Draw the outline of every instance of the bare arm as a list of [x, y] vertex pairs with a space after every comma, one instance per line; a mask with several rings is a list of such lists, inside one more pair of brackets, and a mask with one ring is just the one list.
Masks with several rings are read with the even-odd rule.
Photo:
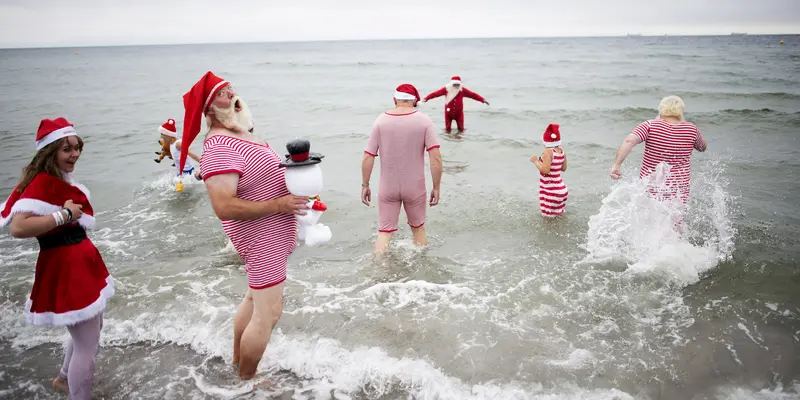
[[362, 161], [362, 186], [368, 186], [374, 166], [375, 157], [365, 152]]
[[431, 175], [432, 177], [433, 189], [438, 190], [440, 187], [441, 178], [443, 169], [442, 155], [438, 147], [429, 151], [430, 167]]
[[545, 149], [541, 157], [543, 159], [539, 162], [539, 158], [535, 155], [531, 157], [531, 161], [534, 163], [541, 174], [549, 174], [552, 161], [552, 149]]
[[642, 142], [642, 140], [636, 134], [630, 133], [624, 140], [617, 151], [615, 160], [614, 165], [617, 169], [620, 167], [625, 159], [630, 153], [633, 148]]
[[[31, 213], [18, 213], [13, 216], [9, 228], [10, 233], [12, 237], [20, 239], [36, 237], [46, 233], [54, 229], [58, 226], [56, 223], [55, 218], [51, 215], [38, 216]], [[64, 219], [66, 220], [68, 216], [67, 211], [63, 210], [61, 212]]]
[[[236, 197], [239, 176], [234, 173], [228, 173], [211, 176], [204, 180], [213, 209], [219, 220], [251, 220], [278, 213], [292, 213], [301, 215], [305, 213], [297, 210], [309, 209], [306, 205], [307, 199], [303, 197], [290, 195], [276, 199], [256, 202], [242, 199]], [[287, 205], [286, 197], [290, 198]]]
[[565, 151], [564, 152], [562, 148], [562, 150], [564, 157], [561, 169], [562, 172], [567, 170], [567, 157]]
[[174, 144], [176, 144], [176, 146], [181, 152], [185, 150], [187, 151], [187, 155], [194, 160], [199, 163], [200, 162], [200, 158], [188, 149], [183, 149], [182, 146], [182, 141], [178, 141]]

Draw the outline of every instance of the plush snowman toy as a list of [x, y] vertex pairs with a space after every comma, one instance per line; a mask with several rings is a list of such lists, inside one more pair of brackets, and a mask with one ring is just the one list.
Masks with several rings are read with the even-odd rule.
[[310, 152], [310, 142], [303, 139], [297, 139], [286, 144], [288, 153], [284, 162], [279, 165], [285, 167], [285, 181], [288, 189], [293, 195], [309, 197], [308, 205], [310, 209], [306, 211], [306, 215], [296, 215], [298, 222], [298, 239], [305, 242], [306, 246], [312, 246], [330, 241], [332, 234], [330, 228], [318, 222], [327, 207], [318, 197], [323, 187], [323, 174], [319, 165], [324, 155]]

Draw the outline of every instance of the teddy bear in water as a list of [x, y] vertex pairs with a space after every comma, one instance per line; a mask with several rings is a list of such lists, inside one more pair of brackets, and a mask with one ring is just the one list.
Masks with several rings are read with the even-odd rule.
[[318, 222], [327, 207], [319, 198], [319, 194], [323, 188], [323, 175], [319, 164], [324, 156], [320, 154], [310, 152], [310, 141], [303, 139], [296, 139], [286, 145], [287, 151], [286, 160], [279, 165], [285, 168], [285, 181], [288, 189], [293, 195], [309, 197], [308, 205], [310, 209], [306, 211], [306, 215], [296, 215], [298, 222], [298, 240], [304, 241], [306, 246], [312, 246], [330, 241], [332, 234], [330, 228]]

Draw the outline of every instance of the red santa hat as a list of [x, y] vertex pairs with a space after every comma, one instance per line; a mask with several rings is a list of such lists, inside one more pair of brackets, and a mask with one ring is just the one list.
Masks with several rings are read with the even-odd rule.
[[[229, 82], [215, 75], [211, 71], [207, 71], [193, 86], [183, 97], [185, 112], [182, 137], [183, 147], [188, 148], [199, 133], [201, 128], [203, 117], [207, 114], [208, 108], [217, 92], [229, 83]], [[180, 158], [178, 169], [183, 170], [186, 160], [188, 152], [182, 150]]]
[[452, 85], [459, 84], [460, 86], [461, 82], [461, 78], [458, 76], [453, 76], [452, 78], [451, 76], [450, 84]]
[[420, 100], [420, 96], [417, 90], [413, 85], [409, 84], [400, 84], [396, 89], [394, 96], [395, 99], [400, 100], [415, 100], [415, 104]]
[[73, 124], [69, 123], [64, 117], [59, 117], [53, 120], [47, 119], [41, 120], [36, 137], [36, 147], [37, 151], [54, 142], [62, 138], [70, 136], [77, 136]]
[[177, 138], [175, 123], [174, 119], [169, 118], [163, 125], [158, 128], [158, 130], [161, 134], [175, 138]]
[[547, 127], [543, 135], [543, 140], [546, 147], [557, 147], [561, 145], [561, 138], [559, 130], [559, 124], [551, 124], [547, 126]]

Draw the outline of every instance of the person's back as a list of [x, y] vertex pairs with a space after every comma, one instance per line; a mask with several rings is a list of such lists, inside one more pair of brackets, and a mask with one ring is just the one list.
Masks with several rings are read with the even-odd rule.
[[[387, 249], [392, 235], [398, 228], [400, 208], [404, 207], [414, 238], [414, 243], [420, 245], [427, 244], [424, 226], [427, 205], [433, 206], [438, 204], [442, 164], [438, 140], [432, 120], [427, 115], [415, 110], [420, 95], [412, 85], [404, 84], [397, 88], [394, 96], [395, 108], [378, 116], [373, 124], [362, 163], [362, 202], [367, 206], [371, 200], [371, 192], [369, 182], [375, 157], [380, 157], [381, 170], [378, 195], [379, 231], [375, 252], [382, 252]], [[430, 166], [433, 184], [429, 203], [426, 204], [426, 186], [424, 168], [425, 152], [430, 152]]]
[[371, 136], [367, 148], [380, 148], [380, 189], [395, 190], [405, 192], [425, 192], [425, 152], [439, 147], [432, 120], [424, 113], [417, 111], [405, 114], [394, 114], [387, 112], [380, 115], [374, 123], [373, 130], [376, 134]]
[[659, 163], [664, 162], [669, 164], [673, 173], [690, 175], [690, 160], [693, 150], [701, 145], [697, 127], [693, 124], [688, 122], [671, 123], [660, 118], [643, 122], [632, 132], [646, 143], [640, 176], [646, 176], [653, 172]]
[[610, 174], [612, 179], [619, 179], [621, 175], [620, 170], [622, 163], [635, 146], [645, 141], [645, 149], [640, 172], [640, 179], [651, 175], [656, 169], [659, 164], [663, 162], [670, 166], [670, 171], [665, 183], [668, 190], [655, 190], [654, 186], [649, 189], [650, 194], [658, 194], [657, 198], [668, 199], [678, 194], [684, 203], [688, 202], [689, 196], [691, 155], [694, 149], [702, 152], [706, 151], [707, 143], [703, 135], [693, 123], [685, 122], [684, 115], [685, 105], [679, 96], [667, 96], [662, 99], [658, 107], [659, 113], [656, 119], [646, 121], [638, 125], [625, 139], [618, 149]]

